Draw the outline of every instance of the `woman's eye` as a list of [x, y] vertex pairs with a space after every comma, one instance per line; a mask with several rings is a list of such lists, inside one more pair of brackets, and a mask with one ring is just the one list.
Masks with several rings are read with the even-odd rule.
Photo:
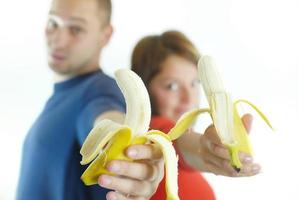
[[173, 82], [174, 83], [170, 83], [166, 85], [167, 90], [173, 91], [177, 91], [179, 87], [178, 84]]
[[200, 83], [201, 82], [197, 79], [195, 81], [194, 79], [191, 83], [191, 86], [194, 87], [198, 87]]

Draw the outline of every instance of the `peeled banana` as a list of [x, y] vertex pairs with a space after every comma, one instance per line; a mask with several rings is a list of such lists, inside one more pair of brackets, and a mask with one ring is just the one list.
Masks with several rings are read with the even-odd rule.
[[229, 93], [225, 89], [219, 73], [213, 60], [210, 56], [202, 56], [198, 63], [198, 72], [199, 78], [201, 82], [210, 107], [209, 111], [218, 135], [222, 142], [227, 148], [230, 154], [231, 160], [231, 164], [238, 172], [242, 165], [239, 159], [238, 153], [241, 151], [252, 155], [252, 148], [248, 136], [247, 132], [243, 124], [239, 114], [237, 110], [237, 104], [241, 102], [246, 103], [256, 110], [257, 112], [268, 125], [273, 130], [272, 126], [269, 121], [263, 113], [255, 106], [247, 100], [238, 100], [233, 102]]
[[100, 121], [91, 131], [84, 142], [80, 152], [82, 156], [81, 164], [83, 165], [91, 163], [82, 175], [81, 178], [86, 185], [90, 185], [97, 184], [98, 177], [102, 174], [109, 174], [113, 175], [111, 172], [107, 171], [105, 167], [108, 162], [112, 160], [123, 160], [130, 161], [130, 159], [124, 155], [124, 151], [129, 145], [136, 144], [143, 144], [151, 142], [158, 144], [161, 148], [165, 162], [166, 188], [167, 200], [179, 200], [178, 194], [177, 177], [178, 173], [177, 164], [178, 159], [177, 157], [171, 141], [176, 139], [182, 135], [194, 122], [196, 120], [196, 116], [203, 112], [207, 112], [207, 109], [196, 109], [185, 113], [178, 121], [168, 134], [155, 130], [148, 131], [151, 117], [151, 111], [149, 95], [143, 82], [133, 71], [126, 69], [120, 69], [115, 72], [116, 81], [122, 92], [125, 98], [126, 104], [126, 114], [124, 124], [119, 124], [107, 119]]

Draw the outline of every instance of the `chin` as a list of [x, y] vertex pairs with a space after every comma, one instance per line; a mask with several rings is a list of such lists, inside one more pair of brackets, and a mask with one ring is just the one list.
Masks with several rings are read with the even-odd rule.
[[175, 122], [176, 122], [180, 119], [181, 115], [176, 117], [172, 120]]
[[50, 68], [56, 73], [62, 75], [67, 75], [71, 74], [71, 72], [69, 68], [64, 66], [58, 65], [52, 64], [54, 63], [49, 63]]
[[181, 116], [170, 116], [168, 117], [171, 121], [176, 122], [177, 122], [180, 117]]

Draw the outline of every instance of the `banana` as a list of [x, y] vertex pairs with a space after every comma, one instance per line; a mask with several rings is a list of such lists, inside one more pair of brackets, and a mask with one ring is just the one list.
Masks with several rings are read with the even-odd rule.
[[269, 121], [263, 113], [255, 106], [247, 100], [238, 100], [233, 102], [230, 95], [224, 87], [221, 77], [213, 60], [210, 56], [202, 56], [198, 63], [198, 75], [203, 87], [205, 94], [207, 98], [210, 109], [209, 111], [218, 135], [222, 142], [226, 147], [230, 153], [231, 161], [231, 165], [238, 171], [240, 171], [242, 165], [237, 154], [241, 151], [252, 155], [252, 149], [247, 132], [243, 124], [240, 116], [237, 110], [237, 104], [242, 102], [247, 104], [251, 106], [262, 118], [268, 125], [272, 130], [273, 128]]
[[87, 185], [97, 184], [98, 175], [107, 174], [114, 175], [105, 168], [107, 162], [114, 160], [121, 160], [132, 161], [124, 155], [124, 151], [129, 145], [136, 144], [143, 144], [152, 142], [158, 144], [162, 151], [165, 162], [166, 186], [167, 200], [179, 200], [178, 193], [177, 179], [178, 171], [177, 167], [178, 157], [177, 157], [171, 141], [176, 139], [182, 135], [194, 122], [196, 120], [196, 116], [203, 112], [207, 112], [209, 109], [195, 109], [185, 113], [178, 121], [168, 134], [162, 132], [157, 130], [152, 130], [148, 131], [151, 117], [150, 99], [148, 93], [144, 84], [140, 77], [130, 70], [126, 69], [120, 69], [115, 72], [116, 81], [122, 92], [125, 98], [126, 106], [126, 114], [124, 124], [119, 124], [107, 119], [100, 121], [91, 131], [84, 142], [80, 152], [82, 156], [81, 164], [83, 165], [90, 164], [81, 177], [82, 181]]

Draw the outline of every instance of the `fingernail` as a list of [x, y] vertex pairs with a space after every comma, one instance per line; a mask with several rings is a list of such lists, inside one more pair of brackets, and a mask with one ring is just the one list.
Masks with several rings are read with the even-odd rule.
[[110, 177], [103, 175], [100, 179], [100, 185], [105, 186], [106, 186], [110, 185], [112, 181]]
[[109, 165], [108, 168], [109, 171], [117, 173], [119, 171], [120, 167], [118, 164], [111, 164], [113, 165]]
[[260, 166], [256, 165], [254, 165], [251, 170], [251, 172], [255, 174], [259, 173], [260, 169], [261, 169]]
[[251, 163], [252, 163], [253, 159], [252, 157], [248, 156], [247, 155], [244, 159], [244, 163], [248, 164]]
[[137, 151], [136, 149], [129, 149], [128, 154], [128, 156], [132, 158], [136, 157], [138, 152]]
[[111, 200], [117, 200], [117, 196], [113, 193], [109, 193], [108, 195], [108, 199]]

